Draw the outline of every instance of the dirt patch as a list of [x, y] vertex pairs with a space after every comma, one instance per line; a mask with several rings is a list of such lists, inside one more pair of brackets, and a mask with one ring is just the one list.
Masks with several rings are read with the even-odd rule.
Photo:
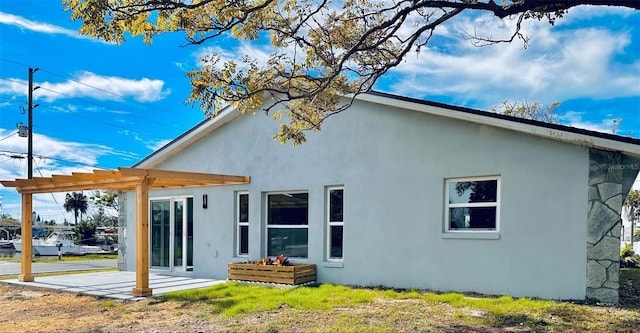
[[0, 318], [0, 331], [12, 332], [39, 331], [53, 332], [60, 331], [136, 331], [152, 329], [180, 330], [183, 326], [180, 321], [182, 317], [176, 314], [177, 303], [162, 303], [152, 304], [155, 300], [147, 300], [129, 303], [107, 299], [102, 299], [90, 296], [80, 296], [70, 293], [51, 291], [34, 290], [19, 286], [0, 285], [0, 307], [2, 311]]
[[570, 313], [560, 316], [562, 309], [557, 309], [552, 313], [544, 313], [530, 326], [531, 319], [519, 314], [506, 314], [498, 318], [486, 311], [464, 307], [456, 307], [447, 303], [429, 302], [417, 299], [397, 300], [377, 300], [355, 306], [320, 310], [302, 310], [284, 306], [275, 311], [266, 311], [233, 317], [222, 315], [211, 305], [214, 300], [195, 302], [167, 301], [161, 302], [154, 298], [138, 301], [123, 301], [13, 285], [0, 284], [0, 332], [213, 332], [420, 332], [548, 332], [552, 331], [573, 332], [595, 331], [626, 332], [640, 328], [640, 313], [612, 308], [583, 307]]

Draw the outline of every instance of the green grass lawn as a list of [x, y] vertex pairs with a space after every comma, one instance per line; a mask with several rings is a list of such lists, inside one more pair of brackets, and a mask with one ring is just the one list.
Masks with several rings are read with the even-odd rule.
[[[577, 331], [625, 332], [633, 328], [640, 329], [640, 313], [638, 309], [638, 294], [633, 300], [627, 297], [628, 291], [637, 293], [640, 289], [640, 280], [633, 280], [631, 289], [625, 287], [629, 277], [635, 279], [640, 278], [640, 270], [624, 270], [623, 277], [626, 309], [583, 305], [577, 303], [524, 298], [471, 296], [458, 293], [440, 293], [417, 291], [397, 291], [392, 289], [358, 288], [326, 284], [293, 288], [280, 288], [249, 284], [229, 283], [213, 286], [209, 288], [167, 294], [159, 297], [159, 301], [179, 301], [196, 307], [201, 318], [220, 316], [234, 318], [237, 323], [245, 322], [247, 318], [262, 317], [279, 312], [288, 319], [278, 322], [269, 321], [268, 327], [257, 329], [275, 332], [288, 331], [295, 327], [316, 328], [320, 331], [364, 331], [429, 330], [439, 330], [437, 325], [453, 326], [462, 332], [466, 328], [489, 327], [519, 327], [534, 331], [554, 332]], [[373, 318], [378, 318], [380, 324], [373, 326], [367, 324]], [[408, 322], [422, 322], [425, 326], [410, 326]], [[247, 327], [237, 326], [241, 331]]]
[[[413, 290], [397, 290], [386, 288], [360, 288], [328, 284], [283, 288], [253, 284], [225, 283], [206, 288], [166, 294], [158, 297], [136, 311], [152, 314], [164, 305], [173, 304], [179, 312], [189, 314], [190, 321], [206, 327], [224, 327], [224, 331], [271, 332], [408, 332], [431, 331], [458, 332], [640, 332], [640, 269], [622, 269], [620, 276], [620, 303], [618, 307], [596, 306], [580, 302], [558, 301], [523, 298], [483, 296], [458, 293], [442, 293]], [[134, 311], [122, 304], [123, 311]]]

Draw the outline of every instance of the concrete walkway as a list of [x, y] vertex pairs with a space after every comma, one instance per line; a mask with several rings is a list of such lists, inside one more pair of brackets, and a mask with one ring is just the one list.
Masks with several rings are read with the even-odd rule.
[[[0, 281], [3, 283], [50, 289], [67, 292], [112, 298], [123, 300], [136, 300], [145, 299], [142, 297], [135, 297], [131, 295], [132, 288], [135, 288], [135, 280], [136, 276], [135, 272], [115, 271], [103, 272], [42, 277], [36, 277], [34, 282], [21, 282], [16, 279]], [[215, 280], [194, 278], [163, 275], [155, 273], [149, 273], [149, 285], [153, 290], [153, 296], [158, 296], [169, 292], [203, 288], [217, 284], [227, 282], [224, 280]]]
[[[93, 270], [98, 269], [113, 268], [117, 268], [117, 259], [92, 260], [70, 261], [64, 261], [64, 257], [63, 260], [55, 262], [32, 263], [32, 272], [35, 273], [61, 272], [70, 271]], [[0, 261], [0, 275], [16, 275], [21, 273], [21, 266], [20, 262], [12, 262]]]

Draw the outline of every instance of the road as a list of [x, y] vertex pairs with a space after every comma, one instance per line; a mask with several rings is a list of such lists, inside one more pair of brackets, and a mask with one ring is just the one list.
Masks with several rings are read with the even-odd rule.
[[[63, 261], [40, 263], [32, 263], [32, 272], [35, 273], [61, 272], [68, 271], [93, 270], [98, 269], [113, 268], [117, 268], [117, 259], [90, 260], [74, 261]], [[8, 262], [0, 261], [0, 275], [13, 275], [20, 274], [20, 262]]]

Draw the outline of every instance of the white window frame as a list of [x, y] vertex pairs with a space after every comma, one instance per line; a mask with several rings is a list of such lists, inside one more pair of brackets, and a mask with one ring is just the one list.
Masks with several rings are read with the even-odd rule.
[[[496, 238], [500, 231], [500, 212], [501, 190], [501, 176], [480, 176], [478, 177], [450, 178], [445, 179], [445, 189], [444, 200], [445, 204], [444, 219], [444, 233], [452, 235], [456, 234], [460, 236], [465, 235], [479, 235], [484, 234], [489, 236], [486, 238]], [[449, 191], [450, 183], [460, 182], [483, 181], [491, 181], [493, 180], [497, 181], [496, 202], [460, 203], [449, 203]], [[450, 208], [472, 208], [475, 207], [495, 207], [496, 213], [495, 230], [485, 229], [465, 229], [461, 230], [457, 229], [450, 229]]]
[[[237, 191], [236, 194], [236, 216], [235, 220], [236, 224], [236, 249], [235, 253], [237, 257], [249, 257], [249, 246], [247, 246], [247, 253], [241, 253], [241, 227], [246, 226], [249, 234], [250, 226], [249, 228], [250, 216], [249, 212], [251, 203], [249, 193], [248, 191]], [[241, 212], [240, 200], [241, 195], [247, 195], [248, 204], [247, 221], [245, 222], [240, 221]]]
[[[330, 186], [326, 188], [326, 196], [325, 194], [326, 202], [326, 222], [327, 228], [326, 255], [327, 261], [335, 261], [339, 262], [343, 261], [344, 255], [344, 186]], [[343, 190], [343, 216], [342, 221], [331, 221], [331, 207], [330, 192], [337, 190]], [[331, 236], [332, 238], [331, 227], [333, 226], [342, 226], [343, 234], [342, 257], [331, 257]]]
[[[269, 229], [307, 229], [307, 257], [288, 257], [292, 259], [304, 261], [309, 259], [309, 217], [310, 195], [309, 191], [303, 190], [295, 190], [293, 191], [273, 191], [265, 192], [264, 201], [264, 210], [265, 214], [264, 216], [266, 229], [264, 233], [264, 240], [265, 238], [264, 248], [265, 248], [264, 252], [268, 257], [269, 249]], [[295, 194], [299, 194], [302, 193], [307, 193], [307, 224], [303, 225], [275, 225], [269, 224], [269, 195]]]

